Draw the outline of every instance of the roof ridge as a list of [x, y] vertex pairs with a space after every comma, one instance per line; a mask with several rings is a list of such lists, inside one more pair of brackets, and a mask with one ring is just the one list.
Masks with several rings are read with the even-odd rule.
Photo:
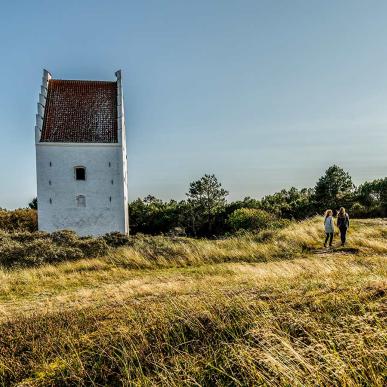
[[52, 78], [48, 81], [51, 82], [56, 82], [54, 81], [63, 82], [70, 82], [89, 83], [106, 83], [113, 84], [118, 82], [116, 81], [98, 80], [91, 80], [73, 79], [56, 79]]

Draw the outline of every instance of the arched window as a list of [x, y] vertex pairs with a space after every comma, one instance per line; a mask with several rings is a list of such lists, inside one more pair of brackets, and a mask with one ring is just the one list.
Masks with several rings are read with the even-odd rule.
[[74, 172], [75, 180], [85, 181], [86, 179], [86, 168], [82, 166], [78, 166], [74, 168]]
[[77, 203], [77, 207], [86, 207], [86, 197], [83, 195], [78, 195], [76, 198]]

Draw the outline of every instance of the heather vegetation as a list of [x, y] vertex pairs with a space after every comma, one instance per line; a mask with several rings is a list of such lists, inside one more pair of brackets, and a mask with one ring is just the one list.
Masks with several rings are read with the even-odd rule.
[[[104, 255], [109, 251], [109, 244], [113, 238], [110, 234], [103, 237], [97, 238], [88, 237], [84, 238], [79, 238], [74, 232], [66, 230], [54, 232], [53, 233], [20, 231], [18, 232], [5, 232], [0, 230], [0, 266], [10, 268], [42, 265], [46, 263], [56, 263], [67, 260], [72, 260], [90, 257], [96, 257]], [[121, 239], [125, 236], [120, 237]]]
[[25, 231], [30, 232], [37, 231], [38, 227], [37, 216], [36, 210], [32, 209], [19, 209], [11, 211], [8, 211], [0, 208], [0, 230], [7, 232], [14, 232]]

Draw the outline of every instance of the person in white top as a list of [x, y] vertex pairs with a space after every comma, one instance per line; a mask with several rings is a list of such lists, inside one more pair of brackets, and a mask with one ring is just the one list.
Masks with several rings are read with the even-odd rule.
[[331, 210], [326, 210], [324, 218], [324, 224], [326, 236], [324, 244], [324, 247], [328, 246], [327, 245], [328, 239], [329, 241], [329, 247], [332, 247], [333, 238], [334, 234], [334, 230], [333, 211]]

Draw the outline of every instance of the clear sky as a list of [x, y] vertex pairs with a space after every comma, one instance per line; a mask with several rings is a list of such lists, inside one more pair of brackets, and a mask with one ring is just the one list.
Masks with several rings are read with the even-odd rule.
[[205, 173], [215, 173], [234, 200], [249, 195], [258, 198], [283, 188], [313, 186], [330, 164], [337, 163], [351, 173], [355, 183], [387, 176], [387, 1], [303, 0], [224, 0], [52, 1], [0, 1], [0, 207], [12, 208], [25, 206], [36, 193], [34, 134], [36, 107], [43, 68], [47, 68], [55, 78], [114, 80], [114, 71], [121, 68], [123, 72], [128, 144], [130, 199], [152, 194], [163, 199], [183, 199], [190, 181], [200, 178]]

